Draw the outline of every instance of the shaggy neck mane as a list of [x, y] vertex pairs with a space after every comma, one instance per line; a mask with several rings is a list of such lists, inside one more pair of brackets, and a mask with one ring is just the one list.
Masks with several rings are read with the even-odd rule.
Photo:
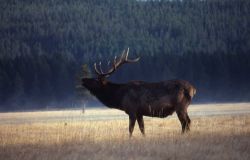
[[89, 88], [91, 94], [98, 98], [102, 103], [108, 107], [112, 108], [121, 109], [122, 109], [121, 102], [122, 102], [123, 94], [122, 96], [120, 91], [119, 93], [119, 89], [121, 88], [122, 84], [117, 84], [109, 82], [102, 87], [97, 89], [95, 88]]

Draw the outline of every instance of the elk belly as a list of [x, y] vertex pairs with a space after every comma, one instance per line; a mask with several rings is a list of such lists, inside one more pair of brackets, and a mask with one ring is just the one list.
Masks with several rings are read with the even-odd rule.
[[142, 111], [144, 112], [143, 115], [153, 117], [165, 118], [166, 117], [169, 115], [172, 115], [174, 111], [174, 107], [171, 106], [171, 105], [164, 103], [166, 104], [162, 103], [164, 104], [158, 104], [156, 105], [152, 104], [150, 105], [149, 103], [148, 107], [147, 107]]

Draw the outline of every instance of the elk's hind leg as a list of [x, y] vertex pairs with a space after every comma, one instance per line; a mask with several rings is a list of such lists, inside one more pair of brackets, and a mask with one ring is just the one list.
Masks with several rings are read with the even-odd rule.
[[186, 112], [187, 122], [186, 130], [189, 131], [190, 131], [191, 120], [190, 119], [187, 113]]
[[129, 115], [129, 136], [132, 137], [132, 135], [134, 128], [136, 120], [136, 116], [132, 115]]
[[144, 136], [145, 136], [145, 132], [144, 125], [143, 115], [137, 115], [137, 120], [139, 127], [140, 130], [143, 135]]

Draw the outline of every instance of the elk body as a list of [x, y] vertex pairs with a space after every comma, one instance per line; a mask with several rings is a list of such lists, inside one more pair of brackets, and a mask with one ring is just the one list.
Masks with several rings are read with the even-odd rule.
[[129, 133], [132, 137], [134, 126], [137, 120], [141, 133], [145, 135], [143, 116], [157, 117], [164, 118], [176, 112], [181, 124], [183, 133], [190, 130], [190, 125], [191, 121], [187, 113], [187, 109], [192, 99], [196, 92], [196, 90], [189, 82], [182, 80], [171, 80], [153, 83], [150, 83], [142, 81], [132, 81], [128, 83], [120, 84], [115, 83], [111, 82], [106, 79], [109, 76], [119, 67], [123, 64], [128, 63], [132, 63], [136, 62], [140, 59], [138, 58], [131, 60], [128, 59], [128, 55], [129, 49], [123, 52], [121, 56], [118, 60], [115, 58], [112, 68], [108, 71], [104, 73], [101, 68], [97, 69], [97, 64], [93, 65], [98, 76], [97, 78], [82, 78], [82, 85], [88, 89], [91, 93], [105, 105], [110, 108], [114, 108], [125, 111], [129, 116]]

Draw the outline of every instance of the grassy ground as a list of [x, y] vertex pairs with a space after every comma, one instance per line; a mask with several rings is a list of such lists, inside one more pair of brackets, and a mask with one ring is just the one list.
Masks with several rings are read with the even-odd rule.
[[[26, 160], [43, 159], [56, 160], [101, 159], [144, 159], [161, 159], [165, 160], [170, 159], [236, 159], [246, 160], [250, 159], [250, 114], [244, 114], [208, 116], [195, 116], [191, 117], [192, 121], [191, 132], [182, 136], [180, 132], [180, 125], [178, 119], [174, 116], [165, 119], [149, 118], [145, 118], [146, 133], [146, 137], [142, 137], [136, 125], [133, 137], [129, 140], [128, 133], [128, 119], [98, 120], [84, 120], [74, 119], [75, 113], [83, 116], [92, 114], [97, 116], [106, 114], [115, 115], [118, 111], [110, 110], [100, 111], [92, 110], [83, 114], [79, 111], [72, 112], [72, 115], [68, 116], [69, 112], [64, 111], [56, 112], [8, 113], [2, 113], [0, 119], [5, 122], [0, 124], [0, 160], [19, 159]], [[19, 121], [23, 118], [32, 117], [34, 118], [39, 116], [49, 120], [43, 122], [37, 121], [26, 123], [13, 123]], [[56, 117], [60, 115], [65, 115], [66, 119], [58, 121], [50, 121], [50, 117]]]

